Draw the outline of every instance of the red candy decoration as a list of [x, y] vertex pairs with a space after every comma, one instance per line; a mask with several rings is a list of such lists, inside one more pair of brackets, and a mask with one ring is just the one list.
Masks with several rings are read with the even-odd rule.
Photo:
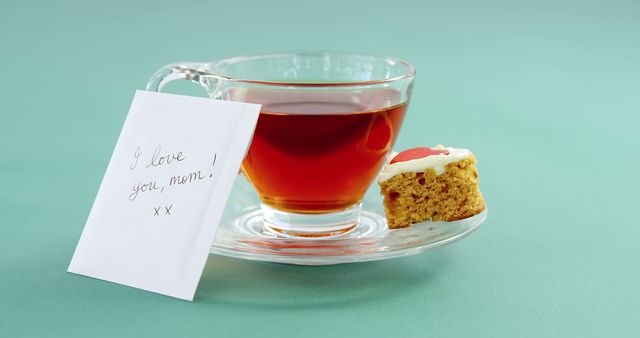
[[435, 149], [427, 147], [417, 147], [402, 151], [391, 160], [390, 164], [396, 163], [427, 157], [431, 155], [437, 155], [442, 154], [449, 155], [449, 151], [441, 149]]

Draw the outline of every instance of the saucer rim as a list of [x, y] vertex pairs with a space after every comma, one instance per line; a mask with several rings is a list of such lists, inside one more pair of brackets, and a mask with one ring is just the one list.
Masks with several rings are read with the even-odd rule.
[[[366, 262], [383, 260], [404, 257], [421, 253], [441, 247], [463, 239], [476, 230], [486, 221], [488, 214], [488, 209], [485, 207], [483, 211], [470, 217], [452, 222], [445, 222], [444, 223], [467, 222], [471, 222], [470, 226], [462, 232], [436, 241], [398, 249], [386, 251], [380, 251], [368, 253], [327, 255], [318, 256], [298, 255], [279, 255], [267, 253], [259, 253], [243, 250], [217, 246], [215, 239], [210, 250], [210, 254], [214, 254], [241, 259], [255, 261], [297, 265], [311, 265], [316, 266]], [[421, 227], [443, 222], [434, 222], [428, 221], [415, 224], [410, 227], [398, 229], [389, 229], [383, 238], [404, 231], [409, 231], [414, 227]], [[292, 241], [296, 239], [287, 238], [282, 240]], [[321, 242], [326, 240], [318, 240]]]

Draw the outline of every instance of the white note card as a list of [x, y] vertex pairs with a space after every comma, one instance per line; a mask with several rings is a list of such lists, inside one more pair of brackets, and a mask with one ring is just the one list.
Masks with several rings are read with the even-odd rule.
[[250, 143], [260, 110], [260, 105], [143, 91], [137, 91], [92, 208], [69, 267], [67, 271], [187, 300], [192, 300], [205, 265], [224, 208], [243, 158]]

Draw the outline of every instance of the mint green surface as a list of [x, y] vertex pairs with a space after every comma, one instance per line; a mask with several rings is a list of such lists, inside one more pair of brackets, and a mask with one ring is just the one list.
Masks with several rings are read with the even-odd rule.
[[[203, 1], [196, 3], [169, 1], [34, 2], [8, 0], [0, 4], [0, 337], [631, 337], [640, 333], [640, 237], [638, 153], [640, 138], [640, 4], [636, 1], [433, 1], [429, 2], [381, 1]], [[114, 146], [135, 89], [143, 88], [149, 76], [162, 65], [183, 60], [205, 61], [233, 55], [307, 49], [347, 51], [391, 55], [413, 62], [418, 71], [411, 107], [396, 148], [440, 143], [471, 148], [478, 155], [482, 189], [490, 207], [489, 220], [474, 234], [460, 242], [416, 256], [387, 261], [324, 267], [302, 267], [244, 261], [214, 256], [210, 257], [193, 304], [65, 272]], [[172, 91], [203, 95], [197, 87], [175, 85]]]

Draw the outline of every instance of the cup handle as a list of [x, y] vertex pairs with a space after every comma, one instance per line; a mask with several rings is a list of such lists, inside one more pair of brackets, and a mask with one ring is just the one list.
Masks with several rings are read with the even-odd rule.
[[187, 62], [181, 62], [183, 63], [170, 64], [163, 67], [153, 74], [146, 85], [146, 90], [151, 91], [160, 92], [167, 83], [176, 80], [188, 80], [197, 83], [206, 90], [210, 97], [214, 98], [217, 94], [220, 81], [218, 76], [207, 71], [207, 63]]

